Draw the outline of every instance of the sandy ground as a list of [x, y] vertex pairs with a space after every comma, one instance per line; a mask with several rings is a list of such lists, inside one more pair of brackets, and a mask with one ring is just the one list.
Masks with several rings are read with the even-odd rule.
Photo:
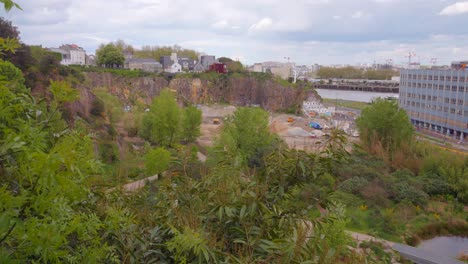
[[[341, 128], [354, 127], [354, 118], [355, 114], [345, 112], [335, 118], [307, 118], [285, 114], [274, 114], [270, 116], [270, 131], [277, 134], [292, 148], [317, 153], [324, 149], [326, 141], [321, 135], [326, 134], [328, 130], [317, 131], [307, 125], [312, 121], [319, 123], [323, 127], [333, 127], [337, 126]], [[205, 148], [212, 146], [214, 141], [220, 132], [224, 118], [235, 111], [237, 107], [231, 106], [216, 105], [212, 106], [201, 106], [202, 114], [201, 135], [197, 141], [200, 146]], [[212, 124], [215, 118], [220, 120], [221, 124]], [[295, 120], [292, 122], [287, 122], [290, 117]], [[355, 141], [357, 138], [350, 137], [350, 141]], [[316, 134], [317, 138], [314, 138], [313, 134]]]

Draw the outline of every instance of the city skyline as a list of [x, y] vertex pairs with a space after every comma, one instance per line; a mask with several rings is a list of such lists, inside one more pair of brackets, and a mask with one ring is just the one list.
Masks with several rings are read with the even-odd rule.
[[227, 56], [249, 64], [265, 61], [285, 61], [289, 58], [299, 64], [309, 64], [318, 63], [323, 65], [346, 64], [385, 63], [391, 58], [395, 64], [406, 64], [408, 52], [415, 52], [414, 60], [428, 65], [433, 58], [437, 58], [437, 64], [449, 64], [454, 60], [468, 59], [468, 34], [462, 25], [468, 24], [468, 1], [430, 0], [426, 1], [378, 0], [345, 1], [331, 0], [301, 0], [291, 4], [270, 0], [224, 2], [218, 1], [118, 0], [110, 2], [104, 1], [78, 0], [41, 0], [30, 2], [18, 0], [24, 11], [14, 10], [6, 14], [2, 10], [0, 15], [11, 21], [20, 30], [22, 41], [28, 44], [54, 47], [66, 43], [75, 43], [85, 48], [88, 53], [93, 53], [100, 44], [121, 39], [137, 48], [143, 45], [177, 45], [217, 56]]

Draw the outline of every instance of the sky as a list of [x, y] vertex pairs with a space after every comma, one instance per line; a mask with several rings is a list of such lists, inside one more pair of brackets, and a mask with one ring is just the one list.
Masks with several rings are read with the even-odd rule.
[[293, 61], [299, 64], [311, 65], [317, 63], [323, 65], [384, 63], [391, 60], [395, 64], [407, 64], [409, 52], [415, 54], [412, 59], [428, 65], [436, 57], [438, 66], [456, 60], [468, 60], [468, 1], [444, 0], [229, 0], [28, 0], [15, 0], [24, 10], [0, 11], [0, 16], [12, 21], [21, 33], [21, 39], [25, 44], [57, 47], [62, 44], [78, 44], [92, 55], [100, 44], [121, 39], [137, 48], [146, 45], [178, 45], [212, 55], [230, 57], [246, 64], [267, 61]]

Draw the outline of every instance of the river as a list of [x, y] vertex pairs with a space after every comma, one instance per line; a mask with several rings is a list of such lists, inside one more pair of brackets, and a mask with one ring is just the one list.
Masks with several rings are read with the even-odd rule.
[[394, 97], [399, 95], [395, 93], [386, 93], [372, 92], [354, 91], [342, 90], [320, 89], [315, 89], [322, 98], [333, 99], [337, 99], [353, 101], [366, 102], [370, 102], [374, 99], [378, 97], [386, 98], [389, 97]]
[[425, 250], [442, 256], [446, 256], [450, 257], [455, 258], [463, 251], [468, 255], [468, 237], [455, 237], [439, 236], [441, 237], [436, 237], [432, 239], [421, 242], [417, 247]]

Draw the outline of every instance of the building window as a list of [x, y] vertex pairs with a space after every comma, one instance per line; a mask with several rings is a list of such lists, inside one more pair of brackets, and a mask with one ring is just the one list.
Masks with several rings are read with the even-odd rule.
[[427, 99], [428, 100], [430, 101], [432, 98], [433, 97], [429, 95]]
[[444, 112], [448, 112], [448, 107], [444, 107]]
[[464, 92], [465, 90], [465, 88], [461, 86], [460, 85], [459, 90], [460, 92]]
[[457, 115], [462, 115], [462, 110], [460, 109], [457, 110]]
[[436, 101], [437, 99], [436, 95], [435, 97], [434, 95], [432, 98], [432, 101]]
[[450, 101], [451, 104], [456, 104], [456, 99], [452, 98]]
[[459, 79], [460, 82], [465, 82], [465, 77], [460, 77], [460, 81]]
[[450, 111], [451, 114], [454, 114], [455, 113], [455, 109], [453, 108], [451, 108]]
[[445, 99], [444, 97], [444, 103], [449, 103], [450, 101], [450, 99], [446, 97]]
[[441, 81], [444, 81], [445, 79], [444, 75], [443, 77], [442, 75], [440, 78]]
[[446, 91], [450, 91], [451, 86], [450, 85], [446, 85], [445, 88]]
[[457, 91], [457, 86], [455, 85], [452, 86], [452, 91]]
[[458, 77], [453, 77], [452, 80], [453, 82], [457, 82], [458, 81]]
[[439, 80], [439, 76], [434, 76], [434, 80], [437, 81]]
[[429, 80], [433, 80], [433, 76], [431, 74], [429, 77]]
[[463, 105], [463, 99], [458, 99], [458, 105]]
[[426, 95], [422, 95], [422, 99], [425, 100], [426, 99]]
[[446, 79], [446, 81], [451, 81], [451, 76], [447, 76]]

